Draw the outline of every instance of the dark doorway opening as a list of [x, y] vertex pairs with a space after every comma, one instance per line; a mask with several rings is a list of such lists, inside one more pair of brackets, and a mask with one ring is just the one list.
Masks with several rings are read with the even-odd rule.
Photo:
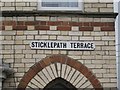
[[61, 78], [57, 78], [55, 79], [46, 85], [44, 89], [42, 90], [77, 90], [72, 84], [65, 80]]

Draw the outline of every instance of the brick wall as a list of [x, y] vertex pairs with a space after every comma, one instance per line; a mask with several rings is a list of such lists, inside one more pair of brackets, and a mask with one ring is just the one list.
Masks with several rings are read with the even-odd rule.
[[[10, 78], [6, 80], [3, 86], [6, 87], [17, 87], [20, 81], [23, 76], [29, 69], [34, 64], [47, 56], [49, 56], [53, 54], [62, 54], [72, 58], [80, 62], [89, 68], [96, 76], [104, 88], [105, 87], [116, 87], [116, 63], [115, 58], [116, 60], [115, 53], [115, 36], [114, 23], [114, 19], [112, 18], [89, 18], [77, 16], [38, 16], [34, 17], [3, 17], [3, 21], [2, 26], [3, 30], [1, 31], [3, 36], [2, 35], [3, 39], [2, 43], [3, 45], [3, 51], [2, 49], [3, 55], [2, 54], [4, 63], [9, 63], [11, 68], [15, 69], [15, 74]], [[52, 50], [31, 50], [29, 43], [34, 40], [60, 40], [65, 41], [63, 40], [74, 41], [92, 41], [94, 42], [96, 46], [95, 51], [80, 51]]]
[[[31, 1], [27, 0], [12, 0], [6, 1], [8, 0], [2, 0], [1, 7], [2, 5], [2, 11], [36, 11], [37, 9], [37, 0], [29, 0]], [[84, 3], [83, 6], [84, 7], [83, 12], [113, 12], [113, 0], [106, 0], [108, 1], [104, 0], [83, 0]]]

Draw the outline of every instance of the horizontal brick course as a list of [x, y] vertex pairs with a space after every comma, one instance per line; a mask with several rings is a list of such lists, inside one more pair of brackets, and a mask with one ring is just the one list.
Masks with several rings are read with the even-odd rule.
[[12, 30], [28, 30], [30, 29], [26, 27], [30, 26], [34, 27], [31, 29], [40, 30], [51, 30], [50, 26], [51, 28], [51, 26], [55, 26], [57, 30], [64, 31], [70, 31], [74, 29], [72, 29], [74, 25], [76, 27], [81, 31], [91, 31], [95, 30], [95, 27], [99, 27], [101, 29], [95, 31], [113, 31], [115, 30], [114, 25], [114, 23], [112, 22], [68, 22], [64, 21], [66, 22], [58, 21], [53, 21], [55, 22], [51, 21], [3, 21], [2, 26], [3, 24], [2, 29], [3, 30], [7, 30], [9, 29], [4, 27], [8, 26], [12, 26], [10, 27], [14, 29]]

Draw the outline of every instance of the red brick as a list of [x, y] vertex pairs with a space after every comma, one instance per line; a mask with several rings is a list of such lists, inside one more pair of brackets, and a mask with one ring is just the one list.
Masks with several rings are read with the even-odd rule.
[[113, 22], [108, 22], [107, 25], [110, 26], [115, 26], [115, 23]]
[[69, 22], [69, 25], [72, 26], [81, 26], [82, 24], [83, 23], [73, 22]]
[[101, 27], [101, 31], [115, 31], [115, 28], [113, 27]]
[[0, 28], [0, 30], [5, 30], [5, 26], [2, 26], [2, 28]]
[[48, 24], [49, 25], [57, 26], [62, 24], [62, 22], [60, 21], [54, 22], [56, 21], [52, 22], [54, 21], [49, 21]]
[[19, 25], [24, 25], [26, 23], [23, 21], [17, 21], [16, 24]]
[[90, 22], [83, 22], [82, 25], [83, 27], [86, 26], [88, 27], [92, 25], [91, 24]]
[[39, 25], [39, 21], [27, 21], [26, 20], [25, 25]]
[[49, 26], [35, 26], [35, 29], [38, 30], [49, 30]]
[[16, 22], [14, 21], [3, 21], [3, 25], [16, 25]]
[[58, 25], [57, 30], [66, 31], [70, 31], [71, 29], [71, 27], [69, 26], [59, 26]]
[[27, 30], [27, 26], [19, 25], [17, 26], [13, 26], [13, 30]]
[[80, 29], [79, 27], [80, 31], [93, 31], [93, 27], [80, 27]]
[[47, 25], [47, 22], [45, 21], [41, 21], [40, 20], [39, 25]]
[[45, 63], [45, 65], [49, 66], [51, 64], [51, 60], [48, 58], [44, 60], [43, 58], [43, 62]]
[[98, 22], [91, 22], [91, 26], [103, 26], [107, 23]]
[[63, 21], [61, 22], [63, 26], [69, 26], [69, 22], [68, 22]]

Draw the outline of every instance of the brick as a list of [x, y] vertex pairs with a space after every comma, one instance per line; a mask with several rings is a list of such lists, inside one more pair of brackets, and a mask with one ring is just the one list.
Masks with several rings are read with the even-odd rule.
[[82, 32], [79, 32], [69, 31], [69, 35], [74, 36], [82, 36], [83, 35]]
[[32, 2], [31, 4], [30, 2], [30, 6], [37, 6], [37, 2]]
[[72, 77], [75, 72], [75, 70], [76, 69], [72, 68], [67, 78], [67, 81], [71, 82], [70, 81]]
[[38, 31], [24, 31], [24, 35], [37, 35], [38, 33]]
[[115, 28], [113, 27], [103, 27], [102, 26], [101, 31], [115, 31]]
[[60, 21], [48, 21], [47, 24], [50, 25], [55, 26], [62, 25], [62, 22]]
[[35, 7], [23, 7], [23, 11], [33, 11], [38, 9]]
[[27, 26], [17, 25], [18, 26], [14, 26], [13, 29], [14, 30], [27, 30]]
[[27, 21], [26, 20], [25, 25], [33, 25], [31, 26], [36, 25], [37, 25], [41, 22], [35, 21]]
[[58, 17], [58, 21], [71, 21], [71, 17]]
[[13, 29], [12, 26], [5, 26], [5, 30], [12, 30]]
[[27, 19], [27, 17], [17, 17], [18, 21], [26, 21]]
[[108, 6], [104, 3], [100, 3], [98, 4], [97, 2], [96, 4], [92, 4], [92, 7], [103, 8], [104, 6], [104, 8]]
[[47, 78], [49, 82], [53, 80], [52, 79], [49, 74], [47, 70], [45, 69], [42, 70], [44, 74]]
[[67, 31], [60, 31], [60, 35], [66, 36], [64, 35], [69, 35], [69, 32]]
[[47, 25], [47, 22], [45, 21], [40, 21], [39, 24], [42, 25]]
[[27, 26], [27, 30], [35, 30], [35, 27], [33, 26]]
[[59, 36], [58, 35], [57, 40], [71, 40], [71, 37], [67, 36]]
[[72, 31], [79, 31], [79, 27], [72, 27]]
[[41, 16], [40, 17], [36, 17], [36, 20], [41, 21], [49, 21], [49, 17], [45, 16], [47, 17], [42, 16], [44, 17]]
[[57, 30], [66, 31], [70, 31], [71, 29], [71, 27], [69, 26], [59, 26], [58, 25]]
[[73, 85], [73, 83], [80, 73], [79, 71], [75, 71], [74, 75], [73, 76], [70, 81], [72, 83]]
[[17, 30], [16, 35], [23, 35], [24, 33], [24, 31], [18, 31]]
[[64, 77], [66, 80], [71, 70], [71, 67], [70, 66], [66, 66], [66, 70], [64, 76]]
[[47, 78], [43, 73], [43, 72], [44, 71], [38, 73], [38, 74], [46, 83], [50, 83], [49, 82]]
[[45, 40], [49, 39], [49, 36], [45, 35], [40, 35], [42, 36], [35, 36], [35, 39], [42, 39], [40, 40], [45, 39]]
[[50, 26], [50, 30], [57, 30], [57, 26]]
[[100, 12], [113, 12], [113, 8], [100, 8]]
[[6, 7], [2, 7], [2, 11], [15, 11], [15, 7], [8, 7], [10, 8]]
[[47, 31], [47, 33], [45, 34], [52, 35], [60, 35], [62, 33], [59, 31]]
[[16, 11], [22, 11], [23, 9], [23, 7], [16, 7]]
[[80, 29], [78, 30], [83, 31], [93, 31], [93, 27], [80, 27]]
[[3, 25], [6, 25], [11, 26], [9, 25], [13, 26], [11, 25], [16, 25], [16, 22], [14, 21], [3, 21]]
[[[42, 86], [42, 87], [39, 88], [44, 88], [46, 86], [46, 84], [37, 74], [34, 78], [38, 81], [39, 81]], [[44, 87], [43, 87], [43, 86], [44, 86]]]
[[88, 12], [98, 12], [98, 8], [85, 8], [85, 11]]
[[[34, 83], [30, 85], [30, 86], [34, 88], [38, 88], [39, 85], [39, 88], [45, 88], [41, 85], [42, 84], [38, 82], [39, 80], [40, 79], [34, 80], [36, 79], [32, 79], [31, 82]], [[38, 80], [38, 81], [37, 82], [37, 80]], [[35, 83], [35, 86], [34, 84]]]
[[82, 24], [83, 23], [73, 22], [69, 22], [69, 25], [72, 26], [81, 26]]
[[26, 23], [23, 21], [17, 21], [16, 24], [19, 25], [24, 25]]
[[85, 41], [89, 40], [93, 40], [93, 37], [80, 37], [80, 40], [87, 40]]
[[38, 30], [50, 30], [49, 26], [35, 26], [35, 29]]
[[94, 29], [92, 30], [97, 31], [101, 31], [101, 27], [94, 27]]
[[52, 64], [50, 65], [52, 70], [55, 77], [58, 77], [56, 69], [55, 64]]
[[20, 3], [16, 2], [16, 6], [19, 6], [17, 7], [21, 6], [25, 6], [25, 3], [19, 2]]

